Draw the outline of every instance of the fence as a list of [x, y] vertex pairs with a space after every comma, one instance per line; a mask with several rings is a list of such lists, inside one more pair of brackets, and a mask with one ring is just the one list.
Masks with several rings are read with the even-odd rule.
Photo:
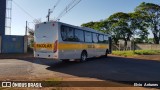
[[129, 49], [121, 46], [119, 45], [112, 45], [112, 50], [134, 50], [132, 49], [139, 50], [160, 50], [160, 44], [136, 44], [134, 45], [133, 43]]
[[136, 44], [135, 49], [138, 50], [160, 50], [160, 44]]

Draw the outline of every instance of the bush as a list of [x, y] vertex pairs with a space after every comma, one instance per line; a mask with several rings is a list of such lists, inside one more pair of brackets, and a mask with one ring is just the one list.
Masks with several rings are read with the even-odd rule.
[[125, 57], [129, 56], [133, 56], [134, 54], [134, 52], [132, 51], [113, 51], [112, 54], [120, 56], [125, 56]]
[[29, 47], [27, 49], [28, 53], [33, 53], [33, 48]]

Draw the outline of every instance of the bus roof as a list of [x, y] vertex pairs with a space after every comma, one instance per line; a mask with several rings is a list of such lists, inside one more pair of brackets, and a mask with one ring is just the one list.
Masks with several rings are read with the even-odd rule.
[[[56, 23], [67, 26], [72, 27], [74, 28], [83, 30], [96, 33], [100, 34], [105, 34], [103, 33], [97, 30], [91, 28], [85, 27], [76, 26], [65, 23], [57, 21], [52, 21], [50, 22], [42, 22], [45, 23]], [[111, 36], [108, 34], [106, 34], [104, 35]], [[42, 24], [41, 22], [40, 24]]]

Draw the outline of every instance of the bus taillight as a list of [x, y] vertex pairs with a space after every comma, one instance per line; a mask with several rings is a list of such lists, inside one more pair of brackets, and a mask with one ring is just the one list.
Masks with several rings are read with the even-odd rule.
[[54, 44], [54, 53], [58, 52], [57, 51], [58, 45], [58, 41], [56, 40]]

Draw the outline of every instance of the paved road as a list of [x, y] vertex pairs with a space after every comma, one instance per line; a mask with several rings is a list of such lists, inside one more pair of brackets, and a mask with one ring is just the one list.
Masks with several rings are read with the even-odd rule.
[[56, 78], [54, 77], [61, 78], [92, 78], [100, 80], [122, 81], [160, 81], [160, 63], [159, 61], [151, 60], [142, 60], [127, 58], [126, 58], [110, 56], [107, 58], [97, 58], [89, 59], [87, 62], [81, 63], [74, 62], [64, 63], [60, 61], [56, 61], [43, 59], [25, 58], [21, 59], [0, 59], [0, 79], [3, 80], [5, 79], [10, 80], [30, 80], [34, 79], [37, 80], [49, 78]]

